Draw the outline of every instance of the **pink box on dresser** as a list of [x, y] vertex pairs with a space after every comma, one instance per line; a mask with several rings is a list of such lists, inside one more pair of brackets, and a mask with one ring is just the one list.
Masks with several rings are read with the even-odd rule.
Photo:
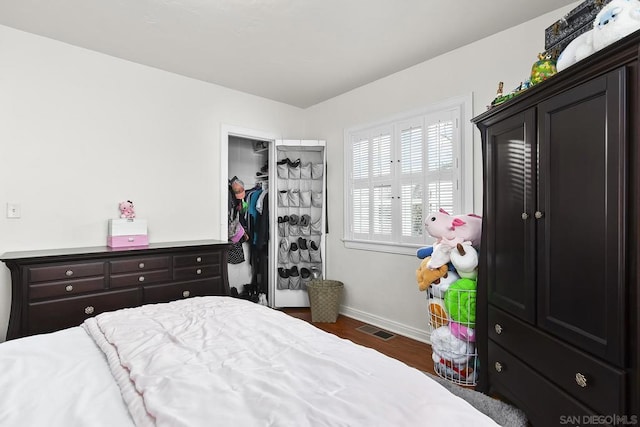
[[116, 248], [148, 246], [147, 221], [143, 219], [114, 219], [109, 220], [108, 231], [107, 246]]
[[108, 236], [107, 243], [108, 246], [118, 248], [123, 247], [127, 247], [146, 246], [149, 244], [147, 235], [123, 235], [119, 236]]

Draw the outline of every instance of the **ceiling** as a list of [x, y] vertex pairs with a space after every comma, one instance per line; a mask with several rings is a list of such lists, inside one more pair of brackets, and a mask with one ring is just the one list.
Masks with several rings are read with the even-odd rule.
[[[453, 1], [431, 0], [54, 0], [0, 0], [0, 24], [29, 32], [138, 63], [300, 107], [305, 108], [383, 77], [574, 2], [574, 0], [457, 0]], [[543, 32], [533, 36], [543, 39]]]

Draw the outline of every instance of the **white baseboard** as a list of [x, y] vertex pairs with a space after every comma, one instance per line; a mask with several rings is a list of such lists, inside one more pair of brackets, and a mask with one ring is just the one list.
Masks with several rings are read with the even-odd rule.
[[430, 333], [427, 331], [419, 329], [409, 326], [374, 315], [370, 314], [366, 312], [345, 306], [340, 306], [340, 313], [346, 316], [372, 325], [409, 338], [425, 343], [430, 344]]

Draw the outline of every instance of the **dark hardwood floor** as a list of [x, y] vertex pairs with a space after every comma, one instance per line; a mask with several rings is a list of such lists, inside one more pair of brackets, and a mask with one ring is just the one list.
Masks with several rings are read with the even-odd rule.
[[282, 310], [283, 312], [306, 321], [323, 330], [367, 347], [372, 348], [388, 356], [399, 360], [417, 369], [431, 373], [435, 373], [431, 356], [431, 345], [396, 334], [392, 339], [385, 340], [358, 330], [357, 328], [367, 324], [357, 320], [341, 315], [337, 319], [336, 323], [331, 323], [311, 322], [311, 313], [309, 308], [287, 308]]

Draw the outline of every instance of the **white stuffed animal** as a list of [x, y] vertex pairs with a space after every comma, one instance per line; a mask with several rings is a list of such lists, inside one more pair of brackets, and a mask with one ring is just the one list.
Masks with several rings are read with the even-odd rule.
[[564, 50], [560, 55], [557, 61], [556, 67], [559, 72], [590, 55], [639, 29], [640, 29], [640, 0], [611, 0], [597, 15], [594, 21], [592, 29], [573, 40]]
[[447, 241], [441, 241], [443, 242], [433, 244], [433, 252], [427, 266], [430, 269], [436, 269], [450, 262], [450, 254], [454, 246]]
[[475, 280], [477, 279], [478, 271], [477, 269], [479, 260], [478, 259], [478, 253], [472, 245], [467, 242], [461, 244], [457, 244], [455, 248], [453, 248], [450, 254], [450, 259], [460, 277]]

